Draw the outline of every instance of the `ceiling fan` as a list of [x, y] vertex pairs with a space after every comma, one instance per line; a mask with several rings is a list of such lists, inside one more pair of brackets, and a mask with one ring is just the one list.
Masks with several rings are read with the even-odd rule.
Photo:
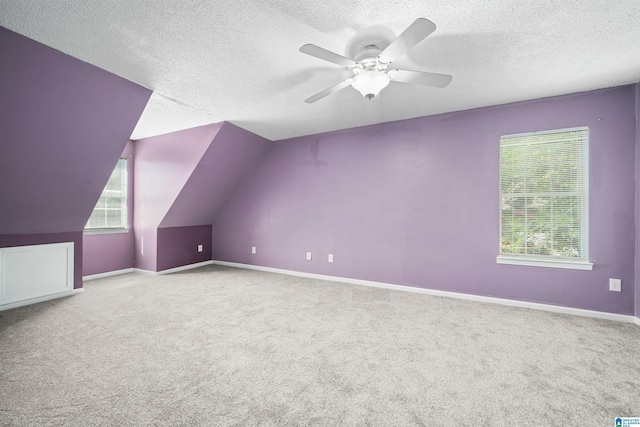
[[326, 89], [306, 99], [305, 103], [313, 103], [350, 85], [357, 90], [366, 98], [370, 100], [377, 96], [381, 90], [393, 82], [412, 83], [441, 88], [445, 87], [452, 81], [452, 76], [448, 75], [416, 71], [396, 69], [391, 67], [393, 61], [400, 57], [436, 30], [436, 24], [424, 18], [419, 18], [383, 50], [374, 45], [368, 45], [352, 59], [343, 56], [312, 44], [306, 44], [299, 49], [301, 52], [344, 67], [353, 71], [353, 76]]

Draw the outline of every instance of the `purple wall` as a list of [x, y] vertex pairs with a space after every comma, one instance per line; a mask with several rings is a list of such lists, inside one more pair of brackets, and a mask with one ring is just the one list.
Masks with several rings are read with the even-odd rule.
[[[210, 260], [212, 259], [212, 248], [211, 243], [212, 229], [212, 225], [193, 226], [164, 228], [157, 229], [157, 271], [164, 270]], [[203, 245], [203, 252], [199, 253], [197, 251], [198, 245]]]
[[135, 262], [137, 268], [157, 272], [157, 229], [196, 167], [222, 125], [218, 123], [145, 139], [135, 142], [134, 200]]
[[7, 235], [0, 235], [0, 247], [10, 247], [34, 245], [71, 242], [74, 242], [74, 288], [82, 288], [83, 248], [82, 232], [66, 232], [64, 233], [30, 234], [22, 235], [15, 234]]
[[[239, 188], [217, 218], [213, 228], [213, 259], [323, 274], [625, 314], [633, 314], [635, 159], [635, 87], [624, 87], [421, 118], [292, 139], [278, 143]], [[499, 135], [579, 126], [590, 126], [590, 258], [594, 263], [594, 271], [569, 270], [496, 264], [499, 238]], [[608, 292], [608, 277], [622, 278], [623, 293]], [[314, 261], [305, 261], [305, 251], [313, 252]], [[327, 263], [327, 253], [335, 254], [335, 263]], [[257, 246], [257, 255], [251, 255], [250, 246]]]
[[636, 273], [635, 294], [635, 316], [640, 318], [640, 284], [637, 279], [640, 267], [640, 83], [635, 85], [635, 91], [636, 101], [635, 108], [636, 130], [636, 206], [635, 251], [635, 269]]
[[90, 215], [113, 169], [151, 94], [149, 90], [27, 38], [0, 27], [0, 168], [0, 198], [2, 205], [0, 212], [0, 234], [35, 234], [81, 231]]
[[267, 140], [225, 121], [204, 154], [162, 221], [159, 227], [170, 227], [207, 224], [211, 224], [219, 212], [226, 203], [243, 178], [273, 144]]
[[[147, 270], [157, 271], [211, 259], [211, 224], [242, 179], [272, 145], [269, 141], [229, 123], [219, 123], [146, 139], [136, 142], [135, 205], [134, 225], [136, 238], [136, 267]], [[192, 252], [199, 244], [206, 244], [206, 251], [202, 253]], [[203, 229], [207, 234], [206, 238], [201, 235]]]
[[82, 272], [84, 276], [125, 269], [134, 268], [135, 246], [133, 227], [134, 205], [133, 207], [134, 175], [134, 162], [135, 158], [134, 145], [133, 141], [129, 141], [120, 157], [128, 159], [127, 166], [128, 216], [129, 232], [123, 232], [104, 234], [84, 234], [83, 239], [83, 268]]
[[82, 231], [115, 165], [151, 94], [149, 90], [27, 38], [0, 27], [0, 201], [0, 247], [19, 246], [74, 241], [74, 288], [82, 288], [83, 250]]

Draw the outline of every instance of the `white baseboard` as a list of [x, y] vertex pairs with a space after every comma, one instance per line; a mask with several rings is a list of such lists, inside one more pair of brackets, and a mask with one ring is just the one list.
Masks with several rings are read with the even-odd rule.
[[640, 318], [636, 317], [635, 320], [636, 325], [640, 326]]
[[156, 272], [146, 270], [138, 269], [133, 269], [133, 271], [144, 274], [149, 275], [161, 275], [178, 272], [197, 268], [212, 264], [214, 261], [208, 260], [209, 261], [197, 262], [199, 263], [190, 264], [169, 269], [164, 270]]
[[96, 279], [107, 277], [134, 272], [134, 268], [126, 268], [128, 269], [124, 269], [112, 271], [96, 274], [91, 275], [83, 276], [83, 281], [95, 280]]
[[551, 305], [499, 298], [436, 290], [364, 280], [317, 274], [246, 264], [214, 260], [210, 263], [218, 265], [255, 270], [302, 277], [354, 284], [387, 289], [460, 299], [511, 306], [526, 308], [544, 311], [588, 317], [610, 320], [629, 323], [635, 323], [640, 325], [640, 319], [633, 316], [604, 312]]
[[210, 265], [214, 262], [210, 260], [206, 261], [205, 261], [197, 263], [181, 266], [169, 269], [163, 270], [156, 273], [160, 275], [178, 272], [197, 268], [202, 267], [208, 265]]
[[157, 272], [147, 270], [136, 268], [134, 268], [132, 272], [137, 273], [145, 275], [150, 275], [154, 276], [157, 275]]
[[34, 298], [29, 299], [7, 304], [0, 305], [0, 311], [2, 311], [15, 308], [33, 304], [55, 299], [74, 295], [79, 293], [84, 292], [84, 288], [75, 289], [50, 295]]

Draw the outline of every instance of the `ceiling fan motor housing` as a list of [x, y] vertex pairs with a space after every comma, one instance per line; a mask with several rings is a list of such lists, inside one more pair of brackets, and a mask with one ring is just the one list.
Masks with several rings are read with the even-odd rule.
[[358, 63], [366, 59], [376, 59], [382, 51], [375, 45], [367, 45], [357, 54], [355, 55], [354, 60]]
[[387, 72], [388, 65], [380, 62], [377, 56], [381, 53], [381, 49], [374, 45], [370, 45], [365, 47], [362, 51], [357, 54], [354, 60], [358, 64], [352, 69], [354, 76], [351, 85], [363, 95], [366, 99], [370, 100], [377, 96], [382, 89], [388, 85], [391, 79]]

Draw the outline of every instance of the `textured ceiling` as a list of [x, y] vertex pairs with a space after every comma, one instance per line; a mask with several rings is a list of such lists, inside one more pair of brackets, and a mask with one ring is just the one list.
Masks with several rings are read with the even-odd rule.
[[[230, 0], [109, 0], [0, 0], [0, 25], [152, 89], [154, 93], [131, 138], [137, 139], [213, 122], [228, 121], [271, 140], [414, 117], [638, 82], [640, 78], [640, 0], [440, 0], [348, 1]], [[351, 58], [361, 46], [373, 43], [387, 44], [420, 16], [435, 22], [438, 30], [393, 64], [400, 67], [453, 75], [453, 82], [444, 89], [393, 83], [371, 102], [350, 87], [310, 105], [303, 100], [350, 75], [333, 64], [297, 52], [300, 46], [310, 42]]]

